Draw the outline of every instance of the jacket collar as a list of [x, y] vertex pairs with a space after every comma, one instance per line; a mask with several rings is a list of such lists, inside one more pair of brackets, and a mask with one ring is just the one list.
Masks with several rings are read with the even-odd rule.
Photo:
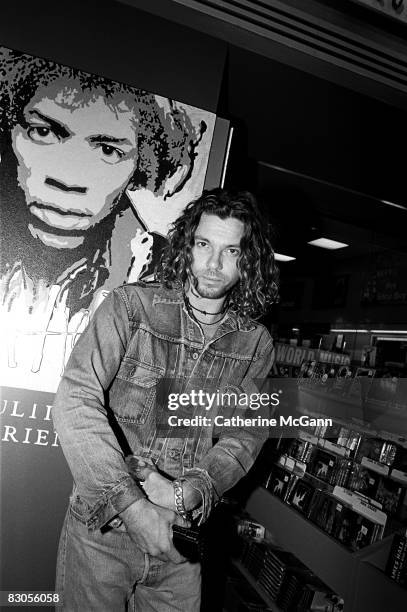
[[[167, 289], [161, 285], [155, 285], [156, 289], [153, 299], [153, 306], [160, 304], [177, 304], [184, 305], [183, 287], [181, 283], [177, 283], [172, 289]], [[235, 330], [244, 331], [252, 331], [256, 327], [255, 323], [251, 320], [244, 322], [232, 310], [228, 310], [226, 318], [222, 324], [223, 328], [229, 328], [231, 332]]]

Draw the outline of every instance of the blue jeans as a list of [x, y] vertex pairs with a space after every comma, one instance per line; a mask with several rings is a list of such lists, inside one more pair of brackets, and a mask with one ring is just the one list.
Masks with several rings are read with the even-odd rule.
[[56, 589], [62, 596], [63, 604], [57, 609], [69, 612], [199, 612], [200, 606], [201, 576], [200, 564], [186, 561], [180, 564], [162, 561], [142, 552], [132, 541], [123, 527], [102, 533], [99, 529], [90, 532], [87, 527], [71, 515], [68, 509], [62, 530], [58, 553]]

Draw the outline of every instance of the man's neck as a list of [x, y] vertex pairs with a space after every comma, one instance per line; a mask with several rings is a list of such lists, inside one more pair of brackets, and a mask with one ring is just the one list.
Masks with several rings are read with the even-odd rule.
[[198, 321], [207, 324], [213, 324], [222, 319], [226, 308], [225, 309], [226, 296], [214, 299], [200, 296], [192, 285], [187, 281], [184, 289], [188, 305], [192, 310], [193, 314]]

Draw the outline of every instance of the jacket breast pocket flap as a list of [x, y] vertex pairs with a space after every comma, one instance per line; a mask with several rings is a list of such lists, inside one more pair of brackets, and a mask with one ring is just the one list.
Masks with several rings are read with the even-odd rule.
[[133, 360], [124, 359], [120, 367], [117, 376], [111, 390], [112, 407], [116, 415], [119, 419], [127, 422], [142, 423], [146, 421], [155, 401], [156, 395], [156, 388], [164, 374], [164, 370], [156, 366], [140, 363]]
[[149, 364], [146, 364], [125, 359], [121, 365], [117, 377], [145, 388], [150, 388], [156, 385], [161, 378], [163, 377], [164, 373], [163, 369]]

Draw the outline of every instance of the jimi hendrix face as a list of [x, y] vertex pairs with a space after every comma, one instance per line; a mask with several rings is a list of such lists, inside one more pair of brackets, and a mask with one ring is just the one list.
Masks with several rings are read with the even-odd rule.
[[18, 165], [18, 182], [24, 193], [29, 215], [28, 228], [32, 235], [42, 241], [45, 245], [59, 249], [71, 249], [80, 246], [85, 239], [86, 232], [110, 213], [129, 183], [137, 163], [137, 122], [134, 109], [134, 101], [125, 93], [118, 94], [107, 102], [102, 92], [93, 91], [92, 95], [84, 94], [79, 83], [74, 80], [60, 79], [38, 89], [25, 108], [23, 121], [12, 129], [12, 144]]

